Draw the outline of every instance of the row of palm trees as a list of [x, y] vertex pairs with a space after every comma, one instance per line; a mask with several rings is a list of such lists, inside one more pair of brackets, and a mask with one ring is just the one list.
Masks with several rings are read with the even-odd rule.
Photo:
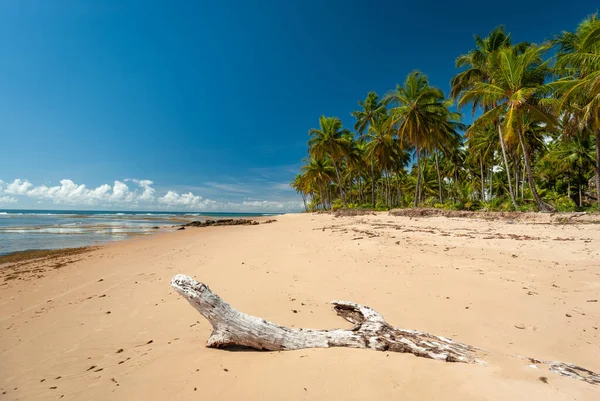
[[[549, 211], [582, 208], [596, 203], [600, 208], [600, 183], [600, 21], [596, 13], [584, 19], [574, 32], [564, 32], [545, 44], [513, 43], [502, 27], [495, 28], [486, 38], [475, 36], [475, 48], [456, 59], [456, 66], [461, 70], [452, 78], [449, 97], [428, 82], [427, 76], [418, 71], [410, 73], [403, 83], [381, 98], [372, 91], [351, 115], [355, 118], [354, 131], [344, 128], [340, 118], [321, 116], [318, 128], [310, 129], [309, 156], [291, 185], [302, 195], [306, 210], [325, 209], [340, 207], [379, 207], [384, 208], [427, 205], [474, 209], [478, 208]], [[453, 109], [455, 103], [459, 110], [469, 107], [472, 114], [478, 116], [470, 126], [460, 123], [460, 114]]]

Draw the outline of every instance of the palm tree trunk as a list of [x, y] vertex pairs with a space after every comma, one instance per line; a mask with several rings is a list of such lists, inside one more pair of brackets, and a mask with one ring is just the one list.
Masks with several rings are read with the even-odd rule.
[[492, 201], [493, 197], [493, 159], [492, 161], [492, 167], [490, 168], [490, 172], [489, 176], [490, 186], [489, 201]]
[[391, 202], [390, 185], [389, 176], [389, 172], [387, 168], [384, 170], [386, 181], [386, 204], [388, 207], [389, 209]]
[[555, 212], [556, 210], [552, 207], [542, 201], [537, 191], [533, 177], [529, 156], [529, 152], [525, 145], [524, 139], [520, 129], [517, 132], [518, 136], [521, 146], [524, 158], [525, 167], [526, 169], [529, 186], [535, 201], [538, 207], [541, 212]]
[[521, 178], [522, 176], [521, 183], [521, 200], [524, 200], [524, 195], [525, 179], [526, 171], [525, 173], [525, 168], [523, 165], [523, 168], [521, 172]]
[[485, 202], [485, 180], [484, 175], [483, 160], [484, 159], [480, 158], [480, 167], [481, 187], [481, 201], [484, 202]]
[[322, 184], [319, 184], [319, 192], [320, 202], [323, 209], [324, 210], [326, 210], [325, 201], [324, 196], [323, 198]]
[[418, 145], [416, 145], [417, 168], [417, 181], [415, 189], [414, 205], [415, 209], [417, 207], [419, 202], [420, 178], [421, 171], [420, 166], [420, 158]]
[[599, 129], [597, 133], [596, 131], [596, 197], [599, 208], [600, 208], [600, 131]]
[[439, 199], [440, 203], [443, 203], [442, 186], [441, 174], [440, 173], [438, 157], [438, 153], [439, 152], [435, 151], [435, 160], [436, 168], [438, 179], [438, 185]]
[[340, 191], [340, 194], [342, 202], [345, 208], [346, 207], [347, 207], [344, 190], [343, 191], [343, 186], [341, 180], [338, 167], [337, 168], [337, 163], [332, 159], [333, 164], [336, 174]]
[[514, 166], [515, 182], [516, 196], [518, 199], [519, 191], [519, 175], [518, 156], [517, 159], [515, 162]]
[[372, 158], [371, 163], [371, 186], [372, 204], [374, 208], [376, 206], [375, 199], [375, 179], [374, 162]]
[[301, 192], [301, 194], [303, 201], [304, 207], [306, 212], [308, 212], [308, 209], [306, 201], [306, 196], [304, 192]]
[[[352, 181], [351, 179], [348, 188], [344, 191], [345, 193], [346, 198], [347, 202], [352, 203]], [[343, 183], [344, 187], [345, 189], [345, 183]]]
[[516, 210], [518, 208], [512, 186], [510, 174], [510, 169], [508, 163], [506, 152], [506, 146], [504, 141], [502, 132], [501, 123], [498, 123], [499, 136], [503, 157], [505, 168], [507, 175], [507, 179], [509, 188], [509, 192], [513, 206]]
[[397, 183], [396, 181], [397, 187], [397, 191], [398, 205], [401, 206], [402, 201], [403, 193], [401, 189], [401, 185], [400, 178], [401, 177], [400, 168], [397, 173]]
[[522, 169], [520, 165], [518, 169], [517, 170], [517, 174], [519, 174], [519, 178], [517, 190], [517, 194], [518, 196], [520, 190], [520, 199], [522, 203], [524, 200], [524, 185], [526, 174], [525, 168], [523, 163]]
[[358, 183], [358, 203], [362, 205], [362, 196], [361, 177], [361, 172], [359, 169], [357, 173]]

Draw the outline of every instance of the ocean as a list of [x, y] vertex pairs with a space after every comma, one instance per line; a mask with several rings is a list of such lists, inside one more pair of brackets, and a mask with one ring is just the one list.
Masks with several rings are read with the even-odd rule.
[[132, 236], [147, 235], [160, 231], [174, 230], [177, 226], [190, 221], [217, 218], [230, 218], [253, 217], [275, 214], [264, 213], [221, 213], [159, 212], [135, 211], [92, 211], [70, 210], [18, 210], [0, 209], [0, 255], [29, 250], [72, 248], [91, 245], [124, 239]]

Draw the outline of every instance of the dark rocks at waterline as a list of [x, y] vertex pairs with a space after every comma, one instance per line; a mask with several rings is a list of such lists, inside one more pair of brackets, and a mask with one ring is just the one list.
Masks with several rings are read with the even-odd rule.
[[217, 220], [194, 221], [183, 225], [183, 227], [198, 227], [219, 226], [245, 225], [256, 225], [260, 224], [256, 221], [248, 219], [220, 219]]
[[270, 219], [265, 221], [261, 224], [268, 224], [276, 222], [278, 220], [272, 219]]

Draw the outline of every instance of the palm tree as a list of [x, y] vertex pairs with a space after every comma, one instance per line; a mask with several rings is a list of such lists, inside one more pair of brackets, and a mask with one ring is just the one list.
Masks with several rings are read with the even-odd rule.
[[350, 176], [350, 181], [353, 181], [355, 173], [356, 174], [358, 189], [358, 199], [359, 203], [362, 203], [362, 173], [365, 169], [365, 159], [364, 155], [366, 151], [366, 147], [364, 141], [359, 140], [357, 141], [352, 137], [348, 139], [349, 141], [348, 151], [346, 156], [347, 164], [347, 169]]
[[590, 132], [595, 131], [596, 157], [595, 170], [597, 198], [598, 205], [600, 208], [600, 22], [597, 12], [583, 20], [574, 33], [564, 32], [552, 42], [559, 47], [556, 65], [557, 71], [567, 76], [554, 83], [553, 87], [558, 90], [563, 99], [561, 103], [562, 109], [566, 108], [574, 111], [578, 118], [580, 129], [585, 132], [584, 127], [589, 126]]
[[578, 191], [577, 203], [579, 207], [583, 207], [583, 200], [582, 187], [587, 182], [586, 175], [591, 170], [594, 163], [594, 153], [593, 146], [590, 140], [590, 135], [580, 133], [572, 137], [563, 138], [547, 155], [547, 159], [551, 161], [554, 169], [566, 173], [569, 177], [576, 177], [577, 181]]
[[306, 212], [308, 212], [308, 208], [306, 200], [306, 197], [309, 191], [308, 188], [308, 182], [307, 178], [305, 174], [297, 174], [294, 179], [290, 184], [291, 187], [296, 190], [296, 192], [301, 194], [303, 201], [304, 207]]
[[[493, 183], [493, 163], [495, 147], [494, 144], [494, 138], [497, 136], [492, 125], [478, 130], [467, 130], [467, 139], [468, 151], [473, 162], [479, 164], [481, 185], [481, 200], [485, 202], [485, 191], [485, 178], [484, 169], [490, 168], [490, 172], [492, 175], [489, 181], [491, 186]], [[489, 191], [490, 201], [492, 194], [492, 187]]]
[[[471, 103], [477, 103], [487, 106], [488, 110], [475, 121], [471, 129], [480, 129], [495, 121], [499, 121], [503, 132], [509, 138], [517, 138], [521, 147], [530, 189], [540, 211], [547, 212], [555, 210], [542, 201], [536, 189], [531, 164], [531, 153], [529, 147], [524, 138], [525, 134], [524, 129], [526, 119], [536, 119], [539, 123], [553, 126], [557, 123], [555, 117], [541, 106], [542, 86], [545, 77], [549, 71], [547, 63], [542, 61], [541, 54], [547, 48], [540, 46], [531, 45], [522, 50], [514, 47], [504, 47], [491, 54], [491, 63], [495, 68], [491, 70], [489, 82], [475, 82], [469, 89], [465, 90], [459, 102], [459, 106]], [[507, 165], [507, 175], [509, 170]]]
[[319, 123], [320, 129], [313, 128], [309, 131], [310, 139], [308, 143], [309, 149], [309, 153], [315, 157], [320, 158], [329, 157], [333, 165], [336, 174], [341, 198], [344, 206], [347, 206], [345, 195], [340, 174], [340, 166], [345, 155], [347, 154], [349, 145], [346, 135], [350, 132], [342, 127], [342, 121], [336, 117], [329, 117], [321, 116]]
[[[491, 76], [490, 55], [500, 49], [511, 46], [510, 35], [505, 33], [503, 25], [493, 29], [487, 37], [482, 38], [478, 35], [474, 35], [476, 48], [463, 55], [461, 55], [456, 59], [455, 64], [457, 68], [468, 67], [467, 69], [454, 76], [451, 82], [452, 88], [450, 94], [452, 97], [457, 98], [464, 91], [468, 89], [474, 84], [480, 82], [489, 82]], [[473, 103], [473, 113], [479, 105], [479, 104]]]
[[366, 100], [357, 102], [362, 109], [357, 111], [351, 112], [351, 115], [357, 119], [354, 128], [359, 134], [363, 134], [367, 131], [369, 126], [375, 123], [380, 117], [384, 116], [387, 112], [385, 105], [379, 100], [379, 97], [376, 92], [371, 91], [367, 95]]
[[323, 209], [326, 209], [325, 197], [323, 195], [323, 189], [328, 186], [332, 179], [334, 173], [330, 159], [319, 159], [311, 157], [304, 166], [301, 167], [302, 174], [306, 177], [307, 185], [318, 188], [319, 195], [319, 199]]
[[457, 130], [466, 130], [466, 125], [460, 123], [460, 113], [452, 112], [448, 109], [453, 103], [448, 100], [444, 102], [444, 108], [439, 110], [443, 113], [438, 118], [435, 124], [430, 131], [430, 137], [428, 151], [433, 153], [438, 181], [438, 192], [439, 202], [443, 204], [442, 181], [439, 165], [439, 160], [438, 155], [440, 152], [447, 156], [455, 155], [461, 143], [461, 137]]
[[431, 132], [435, 130], [441, 119], [446, 118], [447, 110], [443, 93], [437, 88], [430, 86], [427, 77], [417, 70], [408, 75], [403, 85], [397, 85], [395, 90], [386, 95], [385, 102], [394, 106], [390, 110], [392, 122], [396, 127], [400, 142], [406, 141], [415, 147], [415, 156], [417, 160], [417, 180], [415, 191], [414, 206], [419, 205], [421, 174], [421, 153], [431, 145], [432, 139]]
[[[367, 95], [366, 100], [357, 102], [362, 109], [357, 111], [351, 112], [351, 115], [356, 118], [356, 122], [354, 128], [362, 137], [368, 130], [369, 126], [375, 124], [380, 118], [384, 118], [387, 114], [386, 106], [379, 99], [379, 97], [376, 92], [371, 91]], [[375, 166], [372, 160], [370, 162], [372, 179], [371, 182], [371, 194], [373, 207], [375, 205], [375, 181], [374, 177], [375, 171]]]
[[[504, 27], [500, 26], [492, 30], [489, 35], [485, 38], [475, 35], [476, 48], [464, 55], [459, 56], [455, 63], [457, 68], [469, 67], [455, 76], [452, 80], [451, 96], [456, 98], [479, 83], [489, 83], [495, 67], [492, 62], [493, 56], [501, 49], [511, 47], [511, 41], [510, 36], [504, 32]], [[496, 120], [493, 124], [498, 128], [498, 135], [503, 156], [503, 160], [507, 178], [509, 193], [514, 208], [517, 209], [517, 205], [511, 179], [507, 156], [506, 146], [500, 126]], [[495, 106], [483, 103], [478, 99], [473, 99], [472, 104], [472, 114], [474, 115], [477, 109], [481, 107], [486, 111]], [[516, 46], [520, 49], [524, 48], [527, 44], [523, 43]]]
[[369, 125], [367, 137], [371, 140], [366, 144], [366, 153], [370, 161], [376, 162], [380, 169], [384, 172], [386, 184], [386, 205], [391, 207], [390, 190], [390, 172], [397, 154], [397, 146], [393, 134], [392, 118], [381, 119], [375, 122], [375, 124]]

